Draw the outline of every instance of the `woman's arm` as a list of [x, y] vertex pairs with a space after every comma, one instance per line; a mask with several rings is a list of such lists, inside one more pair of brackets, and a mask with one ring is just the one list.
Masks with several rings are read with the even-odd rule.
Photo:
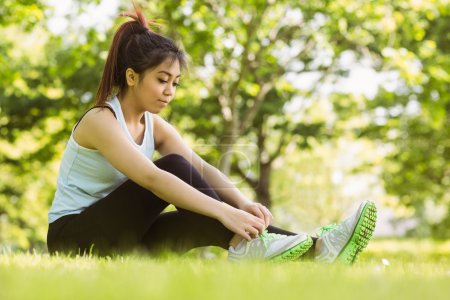
[[88, 112], [77, 127], [75, 136], [93, 149], [99, 150], [114, 167], [136, 183], [149, 190], [162, 199], [174, 205], [191, 211], [217, 219], [232, 231], [249, 240], [251, 236], [255, 236], [264, 229], [264, 224], [259, 218], [218, 201], [200, 192], [172, 174], [160, 169], [148, 158], [136, 149], [126, 137], [117, 121], [109, 110], [98, 108]]
[[156, 149], [162, 155], [167, 155], [173, 153], [181, 155], [192, 164], [212, 187], [222, 200], [233, 206], [250, 213], [264, 220], [266, 228], [271, 222], [273, 217], [269, 210], [261, 204], [253, 202], [246, 198], [242, 193], [231, 181], [228, 177], [219, 170], [206, 162], [193, 151], [183, 140], [174, 127], [157, 115], [154, 115], [154, 130]]

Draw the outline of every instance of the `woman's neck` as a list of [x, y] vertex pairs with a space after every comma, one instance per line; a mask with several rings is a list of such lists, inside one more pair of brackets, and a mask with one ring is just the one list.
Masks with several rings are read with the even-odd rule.
[[126, 123], [129, 124], [136, 124], [143, 123], [144, 121], [144, 113], [145, 111], [141, 109], [134, 103], [136, 103], [127, 93], [125, 94], [116, 96], [118, 97], [122, 112]]

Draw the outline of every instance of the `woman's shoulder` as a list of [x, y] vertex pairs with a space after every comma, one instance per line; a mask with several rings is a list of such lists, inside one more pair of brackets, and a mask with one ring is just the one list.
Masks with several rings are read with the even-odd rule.
[[116, 114], [112, 108], [108, 105], [103, 105], [105, 106], [97, 106], [93, 107], [89, 110], [86, 112], [85, 116], [90, 116], [92, 119], [92, 116], [102, 117], [109, 116], [113, 116], [115, 119], [116, 115]]
[[[111, 122], [116, 122], [115, 115], [113, 111], [105, 107], [94, 107], [85, 113], [82, 117], [78, 122], [73, 132], [73, 137], [78, 144], [86, 148], [95, 149], [90, 141], [95, 140], [95, 135], [99, 132], [103, 132], [109, 128], [111, 128]], [[110, 132], [111, 135], [114, 132]]]
[[79, 120], [78, 124], [79, 128], [80, 126], [85, 127], [92, 129], [92, 126], [104, 126], [108, 124], [108, 122], [115, 121], [116, 121], [116, 116], [113, 110], [105, 106], [106, 107], [94, 107], [87, 111], [83, 117]]
[[159, 134], [160, 136], [168, 131], [172, 131], [176, 129], [167, 121], [162, 117], [156, 114], [152, 114], [154, 130], [155, 135]]
[[162, 145], [174, 142], [177, 143], [179, 142], [180, 135], [177, 129], [171, 124], [159, 115], [154, 115], [154, 130], [155, 150], [159, 150]]

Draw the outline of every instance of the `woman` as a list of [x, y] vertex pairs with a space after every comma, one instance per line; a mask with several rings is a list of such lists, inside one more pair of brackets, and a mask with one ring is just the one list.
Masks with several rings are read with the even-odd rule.
[[[186, 64], [184, 53], [169, 39], [150, 30], [145, 18], [139, 9], [135, 7], [136, 13], [123, 13], [134, 20], [123, 24], [116, 32], [107, 59], [96, 97], [96, 105], [83, 116], [74, 127], [62, 159], [55, 196], [49, 214], [48, 248], [50, 252], [80, 253], [93, 252], [101, 255], [140, 248], [151, 253], [168, 249], [182, 253], [196, 247], [213, 245], [228, 249], [230, 259], [237, 260], [252, 258], [279, 260], [294, 260], [308, 252], [319, 260], [331, 262], [337, 259], [352, 263], [372, 235], [375, 219], [375, 208], [372, 202], [363, 203], [357, 213], [345, 222], [328, 230], [318, 240], [305, 234], [296, 234], [271, 226], [272, 214], [263, 205], [249, 201], [229, 180], [215, 168], [204, 161], [187, 146], [174, 128], [158, 115], [172, 100]], [[176, 205], [177, 211], [161, 213], [170, 204]], [[151, 158], [156, 149], [163, 157], [153, 162]]]

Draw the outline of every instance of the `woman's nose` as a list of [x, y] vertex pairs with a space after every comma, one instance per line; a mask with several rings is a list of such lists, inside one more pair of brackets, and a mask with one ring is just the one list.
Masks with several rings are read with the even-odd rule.
[[164, 90], [164, 95], [168, 96], [172, 96], [174, 92], [174, 87], [171, 85], [167, 85], [165, 89]]

